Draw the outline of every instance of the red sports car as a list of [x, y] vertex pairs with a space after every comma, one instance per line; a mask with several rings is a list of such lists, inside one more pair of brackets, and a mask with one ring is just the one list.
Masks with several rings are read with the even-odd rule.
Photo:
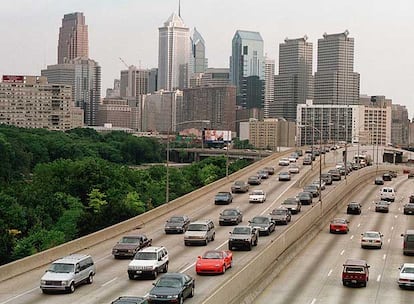
[[196, 274], [212, 274], [219, 273], [223, 274], [228, 268], [232, 267], [232, 260], [233, 256], [231, 251], [227, 250], [212, 250], [204, 253], [203, 256], [198, 256], [196, 264]]
[[336, 218], [332, 220], [330, 224], [330, 233], [348, 233], [349, 229], [348, 225], [349, 221], [345, 219], [341, 218]]

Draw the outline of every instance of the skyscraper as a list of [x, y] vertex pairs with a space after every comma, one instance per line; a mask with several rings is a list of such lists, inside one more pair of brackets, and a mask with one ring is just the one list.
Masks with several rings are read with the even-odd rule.
[[204, 73], [207, 68], [207, 59], [205, 55], [206, 45], [205, 47], [205, 42], [203, 38], [196, 28], [194, 28], [191, 40], [191, 44], [192, 48], [191, 52], [192, 58], [192, 65], [193, 67], [192, 72], [195, 73]]
[[274, 90], [275, 68], [275, 61], [267, 58], [265, 58], [265, 70], [264, 91], [264, 117], [266, 118], [270, 117], [270, 107], [274, 102]]
[[237, 92], [237, 104], [245, 108], [263, 108], [264, 96], [264, 63], [263, 40], [259, 32], [237, 30], [232, 41], [232, 54], [230, 58], [230, 75], [232, 84], [236, 86]]
[[85, 23], [85, 18], [83, 13], [78, 12], [69, 14], [65, 14], [62, 20], [62, 25], [59, 30], [58, 53], [58, 64], [66, 63], [73, 59], [79, 57], [83, 57], [88, 58], [88, 27]]
[[336, 34], [324, 34], [322, 39], [318, 39], [317, 71], [315, 74], [314, 104], [325, 104], [342, 105], [359, 104], [359, 74], [354, 72], [354, 39], [349, 37], [349, 31], [344, 32]]
[[190, 39], [190, 31], [179, 15], [173, 13], [164, 24], [164, 26], [159, 28], [159, 46], [158, 69], [158, 89], [162, 89], [170, 91], [177, 88], [183, 88], [188, 86], [190, 73], [189, 69], [190, 57], [190, 48], [191, 44]]
[[275, 78], [275, 102], [269, 106], [269, 117], [282, 117], [289, 120], [296, 120], [297, 104], [304, 104], [306, 100], [312, 98], [313, 81], [312, 72], [312, 43], [307, 42], [307, 35], [302, 38], [292, 39], [285, 39], [285, 42], [279, 45], [279, 73]]

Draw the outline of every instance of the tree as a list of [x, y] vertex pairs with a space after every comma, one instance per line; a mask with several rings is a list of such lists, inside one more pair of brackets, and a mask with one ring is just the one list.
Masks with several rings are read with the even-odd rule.
[[89, 207], [92, 209], [93, 213], [97, 214], [101, 212], [103, 207], [107, 205], [108, 203], [105, 199], [106, 195], [103, 193], [101, 193], [99, 189], [94, 188], [89, 194]]

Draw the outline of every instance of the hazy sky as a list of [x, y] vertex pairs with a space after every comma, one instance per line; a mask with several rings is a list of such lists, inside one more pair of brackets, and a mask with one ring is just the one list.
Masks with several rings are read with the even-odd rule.
[[[407, 106], [410, 119], [414, 114], [414, 0], [408, 0], [277, 0], [181, 0], [181, 16], [189, 28], [196, 27], [205, 39], [209, 67], [228, 67], [232, 37], [237, 29], [259, 31], [263, 37], [268, 58], [275, 59], [277, 73], [279, 45], [286, 37], [293, 38], [308, 36], [308, 40], [314, 44], [314, 73], [316, 69], [316, 59], [317, 41], [325, 32], [329, 34], [342, 32], [347, 29], [355, 40], [355, 71], [361, 73], [360, 94], [384, 95], [395, 103]], [[102, 92], [111, 87], [115, 78], [119, 78], [120, 70], [126, 67], [119, 59], [120, 56], [127, 64], [147, 68], [158, 67], [158, 29], [173, 12], [178, 12], [178, 0], [0, 0], [0, 74], [40, 75], [40, 69], [57, 62], [57, 45], [59, 28], [64, 14], [78, 11], [84, 13], [89, 30], [89, 55], [102, 66]]]

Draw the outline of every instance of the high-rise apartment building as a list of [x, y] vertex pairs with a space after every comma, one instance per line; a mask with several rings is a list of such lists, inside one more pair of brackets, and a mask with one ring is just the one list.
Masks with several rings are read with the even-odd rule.
[[85, 58], [76, 58], [69, 63], [53, 65], [48, 66], [47, 69], [41, 71], [41, 75], [47, 77], [49, 83], [58, 84], [64, 84], [72, 86], [73, 98], [75, 106], [79, 107], [84, 110], [84, 122], [86, 125], [93, 126], [97, 125], [96, 115], [101, 96], [101, 68], [97, 62], [93, 60]]
[[359, 103], [360, 78], [358, 73], [354, 72], [354, 38], [349, 37], [349, 31], [336, 34], [324, 34], [322, 39], [318, 39], [317, 70], [315, 74], [314, 104], [351, 105]]
[[78, 12], [69, 14], [65, 14], [62, 20], [62, 25], [59, 30], [58, 53], [58, 64], [68, 63], [69, 61], [78, 57], [84, 57], [88, 58], [88, 27], [85, 23], [85, 18], [83, 13]]
[[[284, 119], [279, 119], [271, 118], [269, 119], [265, 119], [262, 121], [256, 119], [252, 119], [248, 122], [249, 126], [249, 143], [255, 147], [261, 149], [269, 149], [274, 151], [278, 151], [280, 147], [291, 147], [295, 146], [295, 123]], [[246, 122], [241, 124], [247, 124]]]
[[285, 39], [284, 43], [279, 44], [279, 74], [275, 76], [275, 82], [274, 87], [275, 91], [274, 102], [269, 104], [268, 117], [282, 117], [289, 120], [296, 120], [297, 105], [305, 103], [307, 99], [312, 99], [313, 91], [312, 60], [312, 52], [313, 48], [312, 43], [307, 41], [307, 35], [302, 38], [292, 39]]
[[264, 54], [263, 50], [264, 46], [263, 40], [259, 32], [237, 30], [232, 41], [232, 54], [230, 58], [230, 76], [232, 84], [236, 86], [237, 91], [237, 104], [244, 108], [263, 108], [264, 104]]
[[164, 24], [164, 26], [159, 28], [159, 46], [158, 69], [158, 89], [161, 89], [169, 91], [180, 88], [188, 87], [190, 74], [190, 49], [191, 45], [190, 38], [190, 30], [184, 23], [180, 16], [174, 13], [173, 13]]
[[264, 93], [264, 117], [266, 118], [270, 117], [270, 108], [273, 103], [274, 103], [275, 93], [274, 89], [275, 75], [275, 61], [267, 58], [265, 58], [265, 62]]
[[65, 85], [49, 84], [45, 77], [33, 76], [9, 75], [4, 75], [0, 84], [0, 124], [4, 124], [27, 128], [45, 128], [51, 130], [58, 130], [63, 131], [83, 126], [83, 117], [81, 109], [74, 107], [72, 96], [72, 87]]

